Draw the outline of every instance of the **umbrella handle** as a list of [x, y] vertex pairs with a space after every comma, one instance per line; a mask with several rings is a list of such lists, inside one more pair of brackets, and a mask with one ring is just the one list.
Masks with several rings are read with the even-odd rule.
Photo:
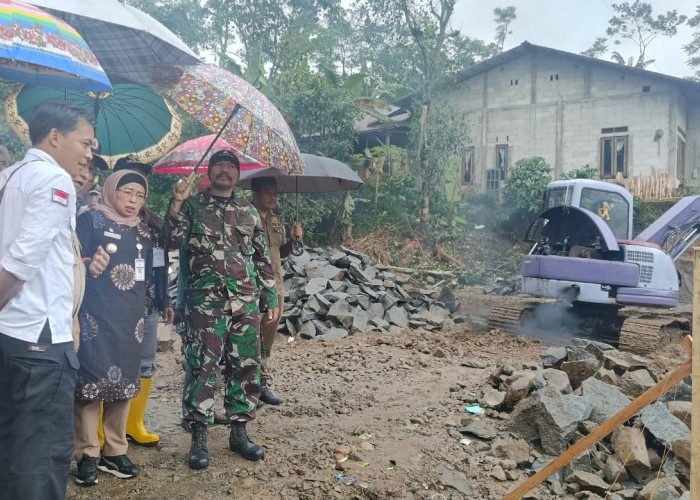
[[292, 246], [291, 253], [295, 256], [301, 256], [304, 252], [304, 245], [302, 241], [300, 240], [293, 240], [292, 242]]

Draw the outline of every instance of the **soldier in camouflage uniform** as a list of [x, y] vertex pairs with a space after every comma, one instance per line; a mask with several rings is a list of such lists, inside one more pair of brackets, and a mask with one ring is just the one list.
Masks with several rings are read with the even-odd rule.
[[239, 174], [239, 161], [232, 151], [222, 150], [211, 156], [208, 174], [212, 187], [189, 198], [194, 176], [179, 181], [173, 188], [173, 198], [166, 218], [165, 235], [169, 249], [176, 249], [183, 245], [188, 257], [188, 272], [185, 295], [189, 325], [184, 337], [185, 358], [191, 370], [184, 403], [186, 411], [184, 418], [191, 423], [192, 439], [189, 461], [190, 468], [199, 469], [209, 466], [207, 443], [207, 424], [213, 424], [214, 390], [217, 366], [223, 359], [226, 384], [224, 408], [232, 427], [228, 447], [251, 461], [263, 458], [264, 450], [247, 438], [246, 422], [254, 419], [260, 393], [260, 350], [259, 329], [261, 312], [270, 319], [278, 317], [277, 291], [261, 220], [256, 210], [250, 203], [233, 193]]

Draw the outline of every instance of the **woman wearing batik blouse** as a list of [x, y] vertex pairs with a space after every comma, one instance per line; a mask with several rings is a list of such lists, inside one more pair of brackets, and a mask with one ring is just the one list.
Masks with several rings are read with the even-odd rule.
[[[77, 234], [82, 246], [82, 257], [93, 256], [100, 246], [110, 255], [109, 266], [99, 275], [87, 274], [85, 296], [79, 315], [81, 342], [78, 355], [80, 362], [76, 387], [75, 418], [75, 457], [78, 464], [76, 482], [83, 485], [97, 484], [97, 469], [125, 479], [136, 476], [140, 470], [127, 456], [126, 422], [129, 411], [129, 400], [139, 392], [140, 376], [140, 352], [144, 326], [144, 305], [146, 301], [147, 279], [151, 280], [152, 248], [149, 231], [138, 215], [144, 204], [148, 189], [146, 178], [139, 173], [123, 170], [110, 175], [104, 183], [103, 204], [77, 218]], [[101, 457], [98, 429], [101, 405], [103, 409], [104, 446]]]

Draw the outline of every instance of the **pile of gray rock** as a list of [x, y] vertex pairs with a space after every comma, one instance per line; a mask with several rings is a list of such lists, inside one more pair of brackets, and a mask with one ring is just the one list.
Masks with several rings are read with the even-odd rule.
[[425, 285], [421, 287], [415, 286], [409, 276], [376, 268], [368, 256], [345, 247], [339, 249], [327, 248], [308, 249], [300, 256], [294, 256], [285, 263], [285, 304], [280, 332], [290, 336], [305, 338], [339, 339], [360, 331], [386, 331], [410, 328], [423, 328], [427, 330], [440, 330], [454, 322], [462, 322], [454, 296], [448, 288], [436, 289]]
[[[501, 439], [491, 445], [493, 457], [504, 459], [496, 466], [507, 471], [511, 463], [519, 469], [539, 470], [571, 446], [622, 409], [657, 382], [657, 376], [647, 369], [648, 361], [641, 357], [617, 350], [607, 344], [575, 338], [571, 346], [551, 347], [542, 354], [542, 365], [530, 363], [519, 366], [501, 364], [492, 373], [476, 399], [487, 411], [460, 431], [464, 434], [484, 438], [484, 428], [501, 421], [514, 439]], [[622, 426], [548, 479], [549, 488], [557, 498], [670, 499], [684, 498], [690, 485], [691, 389], [687, 378], [653, 404], [649, 405]], [[492, 476], [506, 480], [509, 476], [498, 469]]]

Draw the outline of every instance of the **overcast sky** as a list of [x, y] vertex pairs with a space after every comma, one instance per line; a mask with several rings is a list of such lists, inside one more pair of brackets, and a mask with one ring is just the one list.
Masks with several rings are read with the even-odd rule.
[[[504, 50], [515, 47], [525, 41], [578, 54], [591, 46], [596, 37], [604, 35], [608, 21], [614, 14], [611, 5], [623, 0], [488, 0], [484, 1], [458, 0], [453, 18], [452, 28], [459, 29], [463, 35], [488, 41], [493, 40], [495, 33], [493, 9], [497, 7], [515, 6], [517, 19], [510, 26], [511, 33], [506, 39]], [[645, 69], [679, 77], [691, 76], [694, 72], [686, 64], [687, 56], [681, 48], [690, 41], [692, 33], [690, 27], [682, 26], [676, 36], [670, 39], [658, 38], [654, 40], [647, 51], [647, 59], [655, 59], [654, 63]], [[677, 9], [679, 13], [692, 17], [700, 0], [651, 0], [655, 16], [670, 9]], [[637, 55], [636, 45], [624, 45], [616, 48], [625, 58]]]

